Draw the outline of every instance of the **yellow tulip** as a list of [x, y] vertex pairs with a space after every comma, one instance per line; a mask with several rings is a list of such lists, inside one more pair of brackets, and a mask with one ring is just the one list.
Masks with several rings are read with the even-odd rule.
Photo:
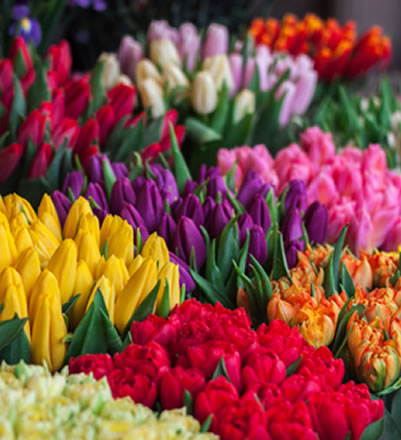
[[29, 223], [33, 223], [37, 219], [37, 215], [35, 211], [27, 200], [14, 193], [14, 194], [7, 195], [4, 199], [4, 203], [6, 215], [10, 221], [14, 217], [20, 213], [23, 213]]
[[33, 244], [34, 249], [37, 251], [40, 259], [42, 268], [46, 267], [49, 261], [59, 246], [60, 242], [48, 228], [38, 219], [30, 225], [29, 231]]
[[39, 277], [41, 273], [40, 260], [37, 252], [32, 248], [27, 248], [24, 252], [20, 254], [15, 263], [15, 268], [19, 273], [21, 277], [24, 287], [27, 300], [29, 302], [30, 295], [33, 287]]
[[134, 235], [132, 226], [127, 223], [129, 222], [123, 221], [120, 228], [108, 237], [108, 248], [107, 246], [109, 256], [114, 255], [118, 257], [123, 259], [124, 263], [127, 264], [131, 262], [133, 258], [134, 254]]
[[163, 266], [159, 272], [158, 278], [161, 282], [156, 302], [156, 308], [159, 306], [163, 296], [167, 280], [168, 281], [169, 291], [169, 301], [171, 310], [176, 304], [177, 306], [180, 302], [180, 296], [179, 273], [179, 265], [169, 262]]
[[45, 360], [51, 372], [57, 371], [63, 364], [66, 353], [66, 346], [63, 341], [67, 333], [67, 328], [62, 313], [62, 307], [60, 299], [60, 293], [56, 279], [52, 273], [45, 269], [35, 286], [32, 293], [30, 304], [30, 316], [32, 319], [32, 334], [31, 353], [33, 363], [40, 364]]
[[103, 273], [105, 268], [106, 262], [104, 255], [101, 255], [101, 257], [97, 265], [96, 270], [94, 276], [95, 279], [99, 279]]
[[101, 256], [100, 251], [97, 245], [96, 240], [93, 235], [86, 232], [81, 229], [76, 236], [75, 241], [77, 245], [78, 251], [78, 260], [84, 260], [87, 264], [93, 276], [95, 275], [97, 270], [97, 266], [101, 260]]
[[77, 233], [80, 221], [82, 217], [86, 214], [92, 214], [92, 210], [91, 210], [89, 202], [84, 197], [79, 197], [73, 204], [69, 212], [65, 222], [63, 230], [63, 234], [64, 238], [74, 238], [75, 234]]
[[144, 258], [139, 254], [133, 259], [128, 267], [129, 278], [130, 277], [132, 277], [136, 271], [137, 271], [144, 261]]
[[13, 264], [17, 254], [15, 242], [13, 236], [10, 234], [8, 224], [1, 222], [0, 225], [0, 271], [9, 266]]
[[99, 288], [104, 298], [105, 304], [109, 314], [110, 319], [112, 323], [114, 322], [115, 298], [115, 291], [114, 287], [108, 278], [103, 275], [96, 283], [92, 289], [86, 306], [85, 313], [87, 313], [94, 299], [96, 293]]
[[6, 214], [6, 209], [3, 198], [0, 194], [0, 212], [4, 214]]
[[123, 259], [119, 258], [114, 255], [112, 255], [106, 262], [103, 270], [102, 275], [106, 276], [110, 281], [115, 289], [116, 299], [125, 286], [129, 278], [129, 274], [126, 266]]
[[[20, 275], [15, 268], [9, 267], [1, 272], [0, 281], [0, 304], [4, 304], [4, 308], [0, 315], [0, 319], [1, 321], [13, 319], [16, 313], [19, 318], [23, 318], [28, 317], [27, 301], [22, 280]], [[24, 327], [24, 329], [29, 340], [30, 340], [30, 325], [28, 320]]]
[[140, 254], [145, 258], [149, 257], [154, 259], [157, 262], [159, 270], [169, 262], [170, 262], [169, 253], [165, 241], [162, 237], [158, 236], [156, 231], [149, 236], [144, 245]]
[[155, 286], [157, 282], [157, 271], [156, 262], [150, 258], [146, 258], [143, 263], [130, 279], [124, 289], [120, 293], [116, 302], [115, 309], [115, 324], [118, 330], [122, 333], [129, 321], [133, 313], [139, 305], [151, 291]]
[[17, 225], [13, 231], [13, 234], [15, 242], [17, 253], [19, 254], [23, 252], [27, 249], [33, 247], [33, 243], [27, 227], [23, 225]]
[[62, 233], [61, 226], [57, 212], [51, 198], [47, 193], [42, 198], [41, 202], [38, 209], [38, 215], [40, 219], [48, 228], [55, 236], [59, 241], [62, 241]]
[[80, 295], [69, 314], [71, 324], [73, 328], [76, 328], [83, 317], [85, 313], [86, 306], [94, 283], [94, 280], [88, 266], [84, 260], [80, 260], [77, 265], [75, 283], [73, 291], [75, 295], [79, 294]]
[[75, 281], [78, 252], [76, 243], [71, 239], [65, 239], [58, 248], [49, 262], [47, 267], [55, 276], [58, 282], [60, 291], [62, 304], [64, 304], [72, 297], [74, 286]]
[[103, 247], [106, 240], [107, 239], [119, 230], [122, 226], [124, 222], [124, 220], [120, 217], [119, 216], [107, 215], [104, 220], [101, 227], [100, 232], [100, 248], [102, 248]]
[[89, 215], [89, 213], [82, 216], [80, 221], [79, 224], [78, 231], [81, 230], [85, 231], [92, 234], [94, 237], [97, 243], [97, 247], [100, 247], [100, 232], [99, 221], [97, 217], [91, 213]]

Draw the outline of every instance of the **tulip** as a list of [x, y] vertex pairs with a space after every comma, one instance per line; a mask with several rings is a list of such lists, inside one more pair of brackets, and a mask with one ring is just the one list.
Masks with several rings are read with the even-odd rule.
[[169, 40], [156, 40], [151, 42], [150, 47], [150, 57], [153, 62], [157, 65], [159, 65], [164, 68], [167, 63], [171, 63], [177, 65], [181, 64], [179, 55], [177, 51], [176, 46]]
[[211, 57], [222, 54], [226, 54], [228, 50], [229, 37], [228, 30], [225, 26], [218, 24], [212, 23], [209, 27], [207, 31], [202, 54], [203, 58]]
[[66, 238], [73, 238], [77, 231], [81, 217], [86, 214], [92, 214], [92, 210], [91, 210], [89, 202], [84, 197], [79, 197], [73, 204], [69, 212], [63, 227], [63, 236]]
[[218, 55], [206, 58], [203, 62], [202, 66], [202, 70], [210, 73], [213, 79], [217, 91], [221, 91], [220, 90], [225, 83], [229, 91], [233, 90], [234, 85], [230, 67], [227, 56], [226, 54]]
[[234, 117], [233, 119], [234, 123], [242, 120], [246, 115], [255, 113], [255, 96], [253, 92], [247, 89], [243, 89], [235, 98], [234, 105]]
[[301, 115], [305, 113], [309, 106], [312, 100], [315, 91], [318, 78], [316, 72], [312, 70], [306, 71], [301, 74], [296, 84], [296, 89], [295, 94], [292, 105], [292, 112], [295, 114]]
[[78, 260], [84, 260], [87, 264], [90, 271], [93, 276], [96, 274], [97, 269], [97, 265], [99, 264], [101, 257], [98, 245], [95, 238], [93, 234], [91, 234], [84, 230], [79, 230], [74, 240], [77, 246], [78, 252]]
[[101, 78], [101, 82], [103, 86], [106, 91], [113, 87], [117, 84], [120, 73], [120, 69], [118, 61], [116, 55], [112, 53], [102, 53], [99, 58], [99, 62], [103, 62], [103, 69]]
[[65, 115], [70, 118], [76, 119], [77, 120], [87, 107], [89, 101], [90, 95], [90, 88], [89, 84], [84, 80], [86, 79], [82, 79], [77, 81], [73, 80], [68, 81], [64, 87], [65, 97]]
[[150, 232], [154, 232], [160, 222], [162, 215], [164, 211], [164, 207], [163, 202], [161, 198], [160, 193], [154, 181], [147, 179], [143, 183], [140, 188], [136, 193], [137, 198], [136, 205], [137, 209], [141, 214], [147, 228]]
[[119, 258], [114, 255], [112, 255], [106, 262], [101, 274], [108, 278], [114, 287], [115, 291], [116, 298], [118, 298], [119, 293], [123, 290], [130, 276], [126, 266], [123, 259]]
[[99, 221], [97, 217], [91, 214], [84, 214], [81, 218], [79, 224], [78, 230], [77, 233], [80, 231], [85, 231], [86, 233], [90, 233], [95, 239], [98, 248], [100, 245], [100, 236]]
[[33, 159], [28, 176], [28, 177], [33, 179], [38, 178], [45, 176], [51, 162], [53, 155], [52, 148], [50, 144], [44, 143], [38, 149]]
[[120, 216], [107, 215], [102, 224], [100, 232], [100, 247], [104, 246], [107, 238], [112, 236], [123, 226], [124, 220], [119, 217]]
[[134, 235], [133, 228], [125, 221], [123, 221], [120, 228], [113, 234], [108, 237], [108, 255], [114, 255], [122, 259], [126, 263], [124, 264], [129, 264], [133, 258], [134, 254]]
[[145, 109], [151, 108], [152, 117], [157, 118], [161, 116], [165, 113], [165, 106], [163, 96], [163, 89], [151, 78], [147, 78], [141, 82], [139, 87], [139, 91], [143, 105]]
[[[158, 164], [151, 164], [150, 168], [155, 177], [156, 183], [159, 189], [165, 189], [169, 193], [168, 197], [173, 201], [180, 196], [179, 195], [177, 184], [175, 178], [169, 169], [167, 169], [162, 166]], [[163, 125], [162, 134], [161, 138], [169, 137], [168, 126], [166, 125], [166, 121], [168, 118], [171, 111], [170, 109], [165, 115]]]
[[121, 177], [116, 180], [113, 186], [111, 196], [110, 204], [112, 213], [119, 214], [123, 206], [123, 203], [126, 202], [129, 204], [134, 204], [136, 199], [130, 180], [126, 177]]
[[99, 133], [98, 138], [99, 136], [99, 145], [103, 145], [106, 140], [107, 140], [108, 136], [114, 125], [114, 121], [115, 117], [113, 108], [109, 103], [98, 110], [96, 114], [96, 120], [98, 125]]
[[120, 65], [121, 71], [127, 75], [133, 82], [135, 79], [136, 65], [143, 57], [143, 52], [142, 45], [130, 36], [126, 35], [121, 41], [118, 53], [118, 57]]
[[162, 281], [161, 282], [156, 302], [156, 308], [159, 307], [161, 300], [162, 300], [167, 281], [168, 282], [169, 292], [169, 299], [170, 309], [173, 309], [175, 306], [180, 304], [180, 295], [179, 272], [179, 265], [169, 262], [159, 269], [158, 279]]
[[107, 161], [110, 165], [110, 162], [106, 155], [98, 155], [91, 157], [88, 164], [87, 174], [90, 182], [99, 183], [103, 182], [103, 161]]
[[[249, 204], [257, 192], [258, 193], [263, 187], [263, 182], [254, 170], [249, 170], [246, 175], [237, 196], [237, 200], [247, 209]], [[261, 195], [264, 196], [263, 192]]]
[[9, 146], [0, 150], [0, 184], [5, 183], [17, 167], [24, 152], [23, 147], [19, 144], [13, 144]]
[[40, 259], [37, 252], [32, 248], [28, 248], [18, 256], [14, 266], [20, 275], [23, 283], [26, 297], [28, 302], [29, 301], [32, 289], [35, 284], [41, 273]]
[[71, 239], [65, 239], [61, 244], [53, 255], [48, 264], [47, 269], [54, 274], [58, 282], [59, 286], [62, 304], [66, 303], [72, 296], [75, 281], [78, 251], [76, 243]]
[[158, 236], [156, 232], [151, 234], [145, 243], [142, 249], [141, 254], [143, 258], [151, 258], [156, 261], [159, 270], [166, 265], [170, 261], [169, 256], [169, 252], [165, 241], [162, 237]]
[[114, 87], [107, 92], [107, 96], [108, 104], [113, 108], [114, 114], [114, 124], [117, 124], [123, 117], [132, 115], [133, 110], [135, 102], [136, 91], [135, 87], [121, 83], [119, 83]]
[[271, 222], [269, 208], [263, 196], [257, 194], [253, 201], [249, 205], [248, 210], [254, 224], [261, 226], [265, 233], [270, 228]]
[[216, 87], [211, 74], [205, 71], [202, 71], [197, 73], [194, 80], [192, 85], [191, 96], [191, 102], [194, 109], [197, 113], [204, 115], [212, 113], [216, 109], [217, 103], [217, 92]]
[[9, 266], [13, 264], [15, 259], [17, 255], [17, 251], [15, 241], [13, 237], [10, 232], [7, 221], [5, 222], [0, 222], [0, 271]]
[[249, 231], [250, 235], [249, 248], [249, 254], [253, 255], [256, 260], [262, 265], [264, 265], [267, 259], [268, 253], [267, 245], [264, 231], [261, 227], [257, 225], [253, 225]]
[[41, 364], [45, 360], [51, 372], [57, 371], [63, 364], [66, 353], [66, 346], [63, 341], [67, 334], [67, 328], [62, 313], [62, 308], [60, 298], [60, 293], [57, 281], [54, 275], [45, 268], [33, 288], [29, 306], [29, 313], [32, 320], [32, 336], [31, 351], [32, 361], [37, 364]]
[[14, 237], [15, 244], [18, 255], [29, 248], [33, 247], [33, 243], [27, 226], [19, 224], [17, 226], [15, 221], [13, 221], [11, 230]]
[[363, 341], [369, 341], [371, 345], [382, 345], [384, 341], [383, 325], [379, 317], [377, 317], [368, 323], [364, 318], [358, 318], [357, 312], [354, 312], [351, 316], [348, 322], [347, 327], [347, 331], [350, 331], [348, 339], [348, 347], [352, 355], [354, 356], [358, 348]]
[[113, 162], [111, 165], [113, 172], [116, 178], [118, 179], [129, 176], [128, 175], [128, 170], [125, 164], [121, 162]]
[[283, 237], [285, 243], [301, 238], [303, 236], [302, 223], [302, 219], [299, 210], [296, 208], [292, 208], [287, 212], [282, 225], [281, 229]]
[[142, 241], [146, 241], [149, 235], [149, 233], [145, 225], [145, 223], [142, 217], [137, 210], [133, 205], [125, 202], [123, 202], [122, 208], [119, 214], [121, 218], [127, 221], [129, 225], [131, 225], [134, 231], [134, 240], [136, 240], [136, 229], [139, 228], [142, 240]]
[[224, 228], [228, 223], [231, 219], [233, 214], [233, 210], [230, 204], [226, 200], [222, 203], [217, 203], [215, 207], [209, 212], [205, 225], [211, 239], [218, 238], [221, 234]]
[[111, 322], [114, 323], [115, 303], [116, 295], [114, 286], [106, 276], [102, 275], [98, 281], [94, 285], [89, 296], [88, 301], [86, 305], [85, 313], [87, 313], [89, 309], [93, 302], [96, 292], [100, 290], [104, 300]]
[[310, 241], [314, 243], [324, 243], [326, 242], [328, 226], [328, 211], [326, 205], [322, 205], [319, 201], [316, 201], [310, 205], [306, 211], [304, 217], [304, 222], [308, 235]]
[[72, 206], [72, 203], [64, 194], [57, 190], [52, 193], [51, 197], [59, 218], [62, 227], [63, 226], [64, 227], [65, 222], [69, 212]]
[[79, 136], [80, 129], [76, 120], [72, 119], [64, 118], [57, 126], [52, 133], [52, 139], [55, 151], [58, 151], [65, 142], [68, 149], [74, 149], [74, 148]]
[[120, 333], [123, 332], [132, 315], [141, 302], [142, 302], [155, 286], [157, 282], [157, 269], [156, 262], [150, 258], [145, 258], [142, 264], [129, 280], [124, 289], [120, 292], [115, 305], [115, 324]]
[[198, 35], [197, 28], [191, 23], [184, 23], [180, 26], [179, 31], [181, 37], [178, 44], [178, 48], [179, 54], [181, 58], [186, 64], [184, 67], [189, 71], [193, 71], [195, 66], [196, 60], [199, 55], [200, 41], [200, 36]]
[[203, 211], [202, 206], [198, 197], [194, 194], [190, 194], [185, 197], [176, 215], [176, 219], [179, 220], [180, 217], [185, 216], [191, 218], [195, 223], [199, 225], [203, 225], [204, 221], [204, 215]]
[[160, 224], [158, 226], [157, 230], [157, 234], [164, 239], [170, 249], [173, 247], [173, 242], [177, 226], [175, 221], [171, 216], [171, 215], [165, 212], [162, 217]]
[[136, 67], [136, 84], [140, 87], [143, 82], [147, 79], [152, 79], [160, 86], [164, 83], [161, 75], [154, 64], [148, 59], [144, 59], [139, 61]]
[[130, 276], [131, 278], [136, 271], [137, 271], [144, 261], [144, 259], [141, 254], [138, 254], [131, 262], [128, 267], [129, 278]]
[[213, 197], [209, 196], [207, 196], [202, 206], [205, 219], [211, 211], [216, 205], [216, 203]]
[[[182, 70], [176, 65], [168, 62], [168, 63], [164, 64], [163, 69], [163, 80], [167, 87], [168, 91], [172, 92], [171, 91], [178, 87], [184, 88], [189, 90], [190, 83], [188, 79]], [[183, 91], [176, 97], [184, 98], [187, 94], [187, 90]]]
[[17, 216], [21, 211], [26, 218], [28, 223], [33, 223], [37, 218], [37, 214], [28, 201], [14, 193], [15, 194], [10, 194], [4, 197], [4, 206], [5, 210], [3, 210], [9, 219]]
[[274, 293], [267, 306], [267, 316], [269, 323], [276, 319], [278, 319], [290, 325], [295, 317], [296, 313], [296, 309], [293, 305], [281, 298], [279, 293]]
[[63, 193], [67, 195], [70, 189], [73, 196], [76, 200], [81, 194], [84, 183], [84, 179], [83, 174], [79, 171], [73, 171], [70, 173], [68, 173], [64, 181], [63, 186]]
[[59, 246], [60, 243], [51, 231], [38, 219], [30, 227], [29, 231], [32, 241], [34, 248], [38, 253], [41, 262], [41, 266], [45, 267]]
[[51, 198], [48, 194], [44, 194], [38, 209], [38, 214], [39, 218], [44, 224], [54, 235], [60, 242], [62, 239], [61, 227], [57, 212]]
[[107, 198], [105, 193], [102, 187], [99, 183], [96, 183], [90, 182], [87, 187], [85, 191], [84, 195], [86, 199], [92, 199], [99, 208], [107, 211], [109, 210]]
[[69, 77], [71, 72], [72, 60], [71, 55], [70, 48], [69, 44], [65, 41], [61, 41], [58, 45], [52, 45], [49, 49], [46, 55], [46, 59], [50, 59], [50, 71], [56, 73], [57, 79], [57, 84], [59, 87], [63, 85]]
[[185, 288], [185, 292], [189, 292], [193, 291], [196, 287], [196, 285], [190, 273], [188, 264], [187, 264], [181, 259], [173, 253], [169, 251], [170, 261], [173, 263], [177, 264], [179, 267], [179, 279], [180, 287], [181, 289], [184, 284]]
[[290, 241], [285, 243], [285, 253], [287, 264], [290, 269], [296, 266], [298, 259], [298, 253], [299, 251], [303, 251], [304, 248], [303, 243], [298, 240], [292, 240]]
[[30, 139], [36, 147], [39, 147], [43, 142], [46, 128], [46, 124], [50, 117], [43, 115], [37, 108], [30, 113], [22, 123], [18, 130], [18, 134], [17, 139], [18, 143], [26, 147], [29, 139]]
[[76, 270], [75, 282], [73, 292], [80, 295], [77, 300], [72, 309], [69, 315], [71, 322], [72, 327], [76, 328], [83, 317], [85, 312], [86, 306], [94, 283], [94, 279], [88, 266], [84, 260], [80, 260], [77, 265]]
[[[28, 317], [27, 300], [22, 279], [17, 270], [9, 266], [8, 268], [4, 269], [0, 277], [0, 304], [5, 305], [0, 315], [0, 320], [4, 321], [13, 319], [16, 313], [20, 319]], [[29, 320], [24, 326], [24, 330], [29, 340], [31, 336]]]
[[184, 216], [179, 219], [174, 240], [174, 249], [178, 249], [178, 256], [184, 260], [188, 264], [190, 263], [192, 251], [194, 252], [196, 265], [199, 269], [202, 266], [206, 258], [206, 246], [199, 228], [193, 220]]
[[288, 190], [285, 197], [285, 210], [288, 211], [292, 208], [296, 208], [303, 212], [307, 209], [307, 196], [306, 185], [304, 181], [300, 180], [292, 180], [288, 186]]
[[239, 232], [239, 236], [240, 246], [241, 246], [245, 243], [248, 231], [251, 229], [254, 224], [252, 218], [248, 213], [244, 213], [239, 217], [238, 222]]

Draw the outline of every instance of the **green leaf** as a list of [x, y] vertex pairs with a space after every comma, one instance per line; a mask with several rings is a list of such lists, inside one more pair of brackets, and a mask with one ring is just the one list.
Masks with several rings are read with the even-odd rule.
[[9, 118], [9, 125], [11, 134], [14, 140], [16, 139], [18, 127], [20, 121], [20, 117], [24, 118], [26, 114], [26, 104], [24, 96], [20, 82], [15, 74], [13, 76], [13, 82], [14, 96]]
[[237, 221], [238, 221], [239, 215], [231, 218], [229, 222], [224, 228], [221, 234], [218, 239], [217, 256], [217, 264], [220, 270], [222, 275], [223, 281], [227, 280], [232, 270], [232, 260], [237, 260], [239, 256], [240, 249], [239, 248], [239, 243]]
[[186, 297], [186, 287], [184, 283], [181, 287], [180, 292], [180, 304], [181, 304], [185, 301]]
[[64, 314], [68, 314], [70, 310], [71, 310], [81, 295], [82, 294], [77, 294], [70, 298], [66, 303], [62, 305], [62, 313]]
[[116, 145], [116, 149], [113, 153], [113, 159], [116, 161], [127, 161], [130, 155], [138, 151], [141, 147], [145, 129], [144, 124], [142, 119], [133, 127], [127, 127], [125, 130], [125, 135], [120, 145]]
[[168, 281], [166, 278], [166, 283], [165, 287], [161, 301], [157, 310], [157, 315], [166, 319], [168, 317], [170, 310], [170, 291]]
[[31, 359], [31, 348], [30, 343], [26, 334], [23, 328], [12, 341], [11, 343], [7, 345], [4, 349], [0, 351], [0, 361], [6, 361], [8, 364], [13, 365], [17, 364], [21, 360], [25, 361], [26, 363], [30, 363]]
[[341, 275], [342, 285], [346, 293], [348, 298], [353, 298], [355, 294], [355, 286], [352, 278], [344, 262], [342, 262], [341, 267]]
[[226, 378], [230, 383], [231, 381], [228, 374], [223, 355], [220, 359], [218, 364], [213, 374], [212, 379], [213, 380], [220, 376], [222, 376]]
[[276, 226], [275, 233], [275, 240], [273, 262], [273, 269], [271, 278], [274, 280], [277, 280], [282, 277], [286, 277], [291, 278], [289, 270], [286, 259], [284, 247], [283, 236]]
[[202, 425], [200, 431], [201, 433], [205, 433], [209, 431], [213, 418], [213, 414], [210, 414]]
[[51, 99], [51, 94], [49, 89], [46, 75], [46, 71], [41, 61], [35, 66], [36, 77], [34, 82], [30, 88], [28, 94], [28, 98], [27, 102], [28, 106], [28, 112], [32, 112], [34, 109], [39, 108], [42, 102], [49, 102]]
[[171, 145], [172, 153], [174, 160], [174, 172], [179, 192], [182, 193], [186, 184], [187, 180], [191, 179], [191, 175], [184, 158], [179, 148], [175, 134], [173, 126], [169, 121], [169, 130], [171, 141]]
[[375, 422], [367, 426], [363, 432], [362, 437], [361, 435], [361, 440], [380, 440], [384, 431], [385, 424], [385, 420], [383, 416], [382, 418]]
[[388, 412], [386, 408], [385, 409], [385, 417], [384, 415], [385, 421], [384, 436], [384, 440], [399, 440], [401, 437], [401, 431], [398, 427], [394, 417]]
[[[109, 237], [107, 237], [101, 249], [101, 255], [104, 256], [105, 260], [108, 260], [108, 247]], [[139, 231], [139, 228], [138, 229]]]
[[229, 96], [229, 91], [226, 83], [224, 83], [219, 93], [218, 101], [216, 109], [213, 114], [209, 125], [211, 129], [222, 135], [223, 133], [227, 118], [230, 101]]
[[[141, 149], [142, 149], [153, 143], [160, 141], [162, 134], [163, 125], [165, 116], [164, 115], [155, 119], [150, 124], [146, 125], [142, 140], [142, 144]], [[147, 120], [151, 120], [150, 116]]]
[[401, 431], [401, 391], [399, 388], [394, 394], [394, 396], [392, 402], [391, 414], [396, 424], [399, 431]]
[[12, 319], [0, 322], [0, 351], [7, 347], [10, 343], [11, 344], [23, 329], [25, 324], [28, 320], [28, 318], [24, 318], [20, 319], [17, 315]]
[[250, 259], [253, 265], [257, 271], [261, 280], [264, 296], [269, 302], [272, 297], [273, 295], [273, 291], [271, 283], [269, 278], [265, 270], [255, 258], [253, 255], [250, 255]]
[[185, 129], [187, 134], [189, 138], [195, 142], [200, 145], [216, 142], [217, 141], [221, 143], [222, 139], [219, 133], [211, 128], [207, 125], [197, 119], [189, 117], [185, 121]]
[[104, 68], [104, 61], [99, 61], [96, 65], [91, 74], [89, 84], [90, 84], [91, 92], [92, 97], [89, 106], [88, 117], [92, 116], [95, 113], [105, 104], [106, 100], [106, 96], [104, 88], [102, 82], [102, 76]]
[[61, 166], [66, 147], [68, 143], [68, 139], [66, 137], [62, 145], [59, 149], [55, 154], [53, 159], [46, 173], [45, 178], [51, 188], [56, 190], [59, 185], [59, 181], [61, 172]]
[[113, 171], [108, 161], [104, 160], [103, 161], [103, 170], [106, 193], [108, 198], [108, 200], [110, 200], [113, 186], [116, 180], [117, 180]]
[[300, 355], [297, 360], [287, 367], [286, 373], [286, 377], [288, 377], [295, 373], [302, 360], [303, 355]]
[[184, 390], [183, 401], [183, 405], [186, 409], [187, 414], [189, 415], [193, 415], [193, 400], [192, 396], [188, 390]]

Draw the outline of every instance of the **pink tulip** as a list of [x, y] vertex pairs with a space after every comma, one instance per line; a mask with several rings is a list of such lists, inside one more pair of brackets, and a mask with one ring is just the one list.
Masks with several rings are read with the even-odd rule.
[[151, 22], [148, 31], [148, 39], [150, 42], [156, 40], [169, 40], [176, 44], [178, 43], [179, 39], [179, 35], [178, 31], [174, 28], [169, 26], [168, 22], [164, 20], [155, 20]]
[[273, 60], [272, 56], [269, 49], [265, 46], [259, 45], [256, 49], [256, 55], [255, 60], [259, 75], [259, 87], [261, 91], [265, 91], [269, 89], [269, 86], [271, 86], [271, 82], [269, 82], [269, 68]]
[[381, 174], [385, 173], [387, 169], [387, 164], [385, 151], [377, 144], [371, 144], [368, 148], [363, 154], [362, 161], [362, 171], [374, 171]]
[[317, 82], [317, 74], [314, 70], [310, 70], [300, 74], [300, 77], [296, 84], [296, 91], [293, 102], [293, 106], [292, 110], [294, 114], [302, 115], [306, 111], [310, 104], [314, 94]]
[[292, 115], [293, 111], [293, 103], [296, 91], [296, 87], [292, 82], [287, 81], [282, 84], [276, 96], [277, 99], [284, 95], [281, 107], [279, 118], [279, 122], [282, 127], [288, 124]]
[[328, 236], [327, 238], [329, 243], [334, 243], [337, 241], [342, 229], [346, 224], [351, 222], [352, 217], [354, 216], [356, 203], [351, 200], [343, 198], [339, 200], [337, 204], [331, 206], [328, 210]]
[[317, 200], [321, 203], [330, 206], [336, 203], [339, 198], [339, 192], [337, 192], [336, 186], [334, 181], [330, 174], [326, 172], [321, 172], [314, 178], [308, 187], [308, 202], [311, 203]]
[[331, 133], [326, 133], [322, 131], [319, 127], [309, 127], [305, 132], [301, 134], [301, 145], [303, 149], [308, 155], [310, 159], [314, 164], [321, 165], [327, 162], [329, 159], [334, 157], [335, 153], [335, 147]]
[[336, 155], [336, 159], [330, 167], [330, 172], [338, 192], [340, 194], [345, 197], [356, 198], [362, 195], [362, 191], [363, 179], [359, 168], [342, 157]]
[[[232, 150], [224, 149], [219, 149], [217, 157], [217, 163], [223, 175], [229, 173], [235, 163], [237, 159], [236, 153], [236, 149]], [[243, 169], [237, 164], [235, 172], [234, 181], [235, 188], [237, 189], [241, 186], [245, 173]]]
[[142, 45], [130, 36], [126, 35], [122, 40], [119, 49], [118, 55], [121, 71], [134, 81], [135, 78], [135, 72], [137, 63], [143, 58], [143, 50]]
[[180, 56], [183, 61], [186, 60], [185, 68], [190, 71], [193, 71], [195, 67], [196, 61], [199, 56], [200, 43], [200, 37], [195, 26], [191, 23], [183, 23], [179, 29], [179, 36], [178, 51]]
[[212, 23], [209, 27], [206, 36], [203, 47], [202, 55], [203, 59], [209, 57], [222, 54], [226, 54], [228, 50], [229, 36], [228, 30], [225, 26], [218, 24]]
[[346, 242], [350, 247], [353, 252], [358, 256], [361, 249], [369, 253], [373, 251], [375, 247], [374, 238], [374, 227], [370, 215], [364, 206], [359, 206], [354, 213], [350, 220], [350, 226], [346, 238]]
[[362, 158], [363, 153], [361, 149], [356, 147], [351, 146], [347, 146], [342, 152], [339, 156], [345, 158], [347, 161], [352, 162], [360, 167], [360, 163]]
[[233, 89], [231, 91], [232, 95], [236, 94], [240, 89], [241, 88], [242, 78], [242, 72], [243, 62], [242, 55], [241, 55], [237, 53], [234, 53], [229, 56], [229, 62], [234, 85]]

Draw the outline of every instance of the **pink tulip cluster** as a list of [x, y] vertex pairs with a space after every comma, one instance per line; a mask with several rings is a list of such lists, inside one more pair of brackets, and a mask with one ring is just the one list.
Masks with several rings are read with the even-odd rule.
[[235, 184], [239, 186], [248, 169], [255, 169], [266, 183], [274, 182], [280, 194], [292, 179], [300, 179], [306, 182], [309, 204], [316, 200], [327, 205], [329, 215], [328, 242], [335, 243], [343, 227], [348, 223], [350, 224], [345, 241], [356, 254], [361, 250], [370, 252], [377, 248], [389, 251], [395, 251], [401, 243], [401, 175], [387, 169], [386, 156], [380, 145], [372, 144], [364, 151], [349, 145], [337, 154], [331, 134], [323, 132], [317, 127], [310, 127], [302, 134], [300, 145], [294, 143], [281, 150], [274, 160], [264, 145], [258, 145], [253, 148], [246, 146], [231, 150], [221, 149], [218, 154], [218, 164], [223, 174], [227, 173], [237, 161]]

